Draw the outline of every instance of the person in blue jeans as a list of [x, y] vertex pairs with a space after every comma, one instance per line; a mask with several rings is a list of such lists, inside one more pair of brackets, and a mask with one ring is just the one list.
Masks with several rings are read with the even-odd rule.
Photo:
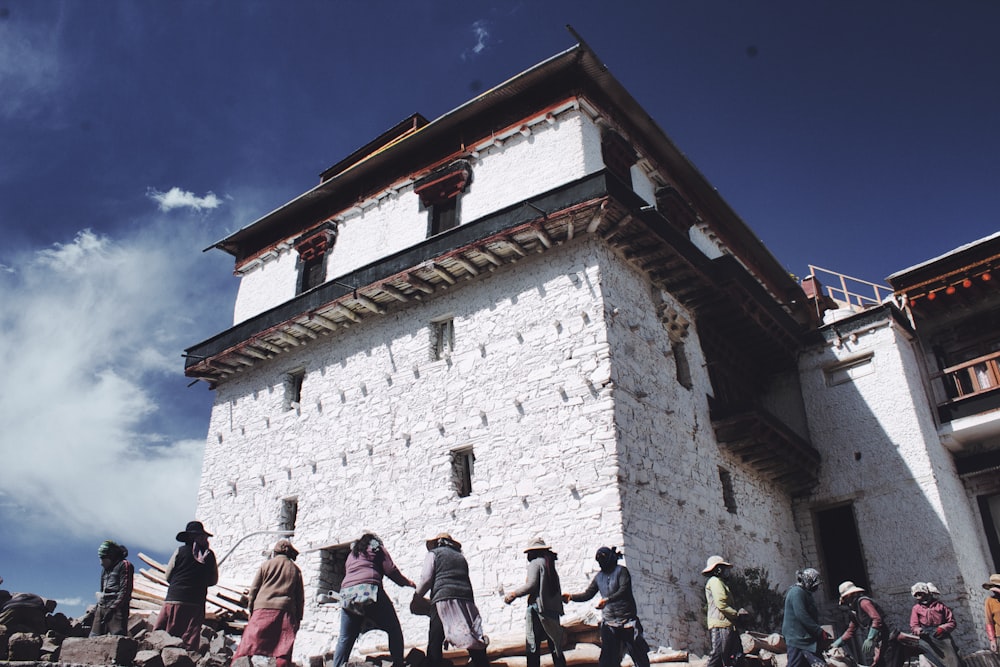
[[601, 598], [596, 607], [602, 610], [603, 617], [600, 628], [601, 640], [601, 650], [598, 667], [620, 667], [621, 658], [626, 651], [631, 656], [635, 667], [649, 667], [648, 644], [644, 638], [641, 624], [637, 616], [637, 610], [628, 569], [618, 564], [621, 555], [615, 548], [606, 546], [598, 549], [595, 558], [601, 568], [585, 591], [575, 594], [563, 593], [563, 600], [579, 602], [591, 600], [599, 591]]
[[341, 667], [346, 664], [356, 641], [367, 621], [387, 633], [390, 654], [394, 667], [404, 667], [404, 654], [403, 635], [395, 609], [383, 586], [383, 577], [387, 577], [400, 586], [415, 588], [415, 583], [400, 572], [376, 534], [366, 533], [353, 544], [345, 564], [345, 574], [340, 590], [342, 605], [340, 630], [334, 656], [334, 667]]

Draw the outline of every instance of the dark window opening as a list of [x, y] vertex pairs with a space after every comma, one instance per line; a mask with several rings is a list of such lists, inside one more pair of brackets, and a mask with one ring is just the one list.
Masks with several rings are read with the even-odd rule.
[[301, 400], [301, 394], [305, 373], [304, 369], [288, 372], [284, 379], [284, 391], [283, 410], [289, 410], [299, 407]]
[[466, 497], [472, 494], [472, 479], [474, 472], [474, 466], [475, 458], [472, 447], [464, 449], [451, 451], [452, 480], [457, 493], [459, 497]]
[[721, 483], [724, 506], [729, 513], [735, 514], [737, 511], [737, 507], [735, 495], [731, 473], [724, 468], [718, 467], [719, 478]]
[[288, 531], [294, 531], [296, 526], [298, 507], [298, 499], [294, 498], [287, 498], [282, 500], [279, 518], [279, 530]]
[[326, 254], [315, 256], [311, 260], [299, 262], [299, 275], [297, 293], [300, 294], [324, 283], [326, 279]]
[[432, 360], [441, 360], [451, 355], [454, 348], [454, 323], [452, 318], [447, 318], [432, 323], [432, 350], [431, 354]]
[[993, 572], [1000, 571], [1000, 494], [978, 496], [977, 499], [988, 545], [993, 562]]
[[610, 130], [605, 132], [602, 138], [602, 157], [607, 170], [630, 187], [632, 187], [631, 167], [637, 162], [637, 154], [630, 144], [618, 133]]
[[339, 592], [346, 572], [345, 568], [346, 560], [350, 552], [350, 544], [333, 546], [319, 550], [320, 558], [319, 574], [317, 578], [317, 594], [322, 595], [327, 595], [332, 592]]
[[304, 235], [295, 241], [295, 249], [298, 254], [296, 294], [300, 294], [320, 285], [325, 282], [327, 273], [326, 258], [336, 238], [336, 228], [334, 223], [328, 221]]
[[693, 386], [690, 367], [685, 348], [684, 343], [679, 341], [672, 344], [672, 348], [675, 365], [676, 376], [678, 383], [687, 389], [691, 389]]
[[454, 228], [458, 225], [458, 199], [457, 197], [434, 204], [430, 208], [430, 231], [429, 235], [432, 236]]
[[815, 516], [822, 567], [823, 577], [827, 595], [833, 599], [838, 599], [838, 585], [844, 581], [851, 581], [863, 588], [870, 590], [863, 554], [852, 505], [850, 504], [816, 512]]

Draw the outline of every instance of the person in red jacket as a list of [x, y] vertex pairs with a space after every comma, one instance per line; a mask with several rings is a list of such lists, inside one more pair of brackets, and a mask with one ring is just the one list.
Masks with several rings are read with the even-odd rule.
[[295, 636], [299, 628], [304, 612], [304, 586], [301, 572], [295, 562], [298, 552], [288, 539], [281, 539], [274, 546], [271, 557], [260, 566], [248, 592], [250, 619], [234, 658], [256, 655], [274, 657], [277, 667], [291, 667]]

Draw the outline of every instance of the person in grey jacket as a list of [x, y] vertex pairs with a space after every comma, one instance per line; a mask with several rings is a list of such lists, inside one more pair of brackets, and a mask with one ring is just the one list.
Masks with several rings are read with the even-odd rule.
[[637, 616], [637, 608], [632, 590], [631, 579], [628, 569], [617, 564], [621, 555], [614, 547], [600, 547], [595, 557], [601, 569], [586, 590], [576, 594], [563, 593], [564, 602], [574, 601], [579, 602], [590, 600], [599, 591], [602, 597], [596, 607], [602, 610], [603, 618], [600, 628], [601, 640], [601, 650], [598, 667], [619, 667], [623, 652], [628, 652], [636, 667], [649, 667], [648, 644], [644, 638], [641, 624]]
[[524, 550], [528, 561], [527, 579], [524, 585], [505, 595], [504, 600], [506, 604], [511, 604], [516, 598], [527, 596], [526, 629], [526, 651], [527, 667], [539, 667], [541, 659], [541, 641], [546, 638], [551, 652], [554, 667], [565, 667], [566, 661], [562, 648], [563, 632], [559, 619], [563, 612], [563, 605], [560, 581], [555, 566], [556, 555], [541, 537], [532, 540]]

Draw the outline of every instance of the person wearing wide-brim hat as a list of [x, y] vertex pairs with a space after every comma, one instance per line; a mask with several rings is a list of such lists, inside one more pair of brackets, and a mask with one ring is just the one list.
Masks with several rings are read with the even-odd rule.
[[886, 615], [870, 596], [866, 595], [865, 589], [850, 581], [843, 581], [838, 588], [840, 604], [847, 608], [850, 621], [844, 633], [832, 643], [831, 648], [838, 647], [852, 638], [858, 630], [866, 632], [857, 661], [861, 664], [877, 667], [899, 667], [902, 663], [905, 654], [895, 638], [896, 634], [889, 625]]
[[731, 601], [732, 596], [726, 581], [733, 566], [721, 556], [713, 555], [707, 558], [706, 564], [701, 573], [707, 577], [704, 589], [707, 603], [707, 627], [709, 631], [711, 648], [706, 667], [721, 667], [735, 664], [742, 651], [740, 638], [735, 626], [739, 613]]
[[530, 541], [523, 550], [528, 561], [526, 583], [505, 595], [504, 600], [506, 604], [511, 604], [516, 598], [527, 596], [526, 627], [526, 651], [527, 667], [539, 667], [541, 659], [541, 643], [543, 639], [547, 640], [552, 657], [554, 667], [564, 667], [566, 662], [562, 647], [563, 633], [559, 618], [563, 613], [562, 591], [559, 576], [555, 566], [557, 555], [540, 536]]
[[995, 653], [998, 653], [998, 636], [1000, 636], [1000, 574], [991, 574], [988, 581], [981, 586], [991, 594], [986, 598], [985, 605], [986, 629], [990, 650]]
[[205, 604], [209, 587], [218, 582], [218, 567], [216, 557], [209, 545], [208, 539], [212, 534], [207, 532], [200, 521], [189, 521], [184, 530], [176, 534], [176, 540], [183, 543], [172, 555], [167, 565], [165, 575], [168, 585], [164, 604], [157, 618], [155, 629], [166, 631], [170, 634], [181, 638], [185, 648], [191, 651], [200, 651], [201, 631], [205, 615]]
[[248, 593], [250, 617], [233, 660], [240, 657], [264, 656], [273, 657], [277, 667], [292, 667], [292, 658], [295, 637], [304, 613], [304, 587], [301, 572], [294, 562], [299, 553], [288, 539], [280, 539], [273, 547], [271, 557], [259, 567]]
[[446, 639], [453, 646], [467, 650], [474, 667], [487, 667], [489, 662], [486, 654], [487, 640], [483, 632], [481, 615], [475, 603], [468, 563], [461, 551], [462, 545], [448, 533], [443, 532], [425, 541], [428, 551], [423, 565], [420, 582], [415, 590], [416, 596], [423, 596], [429, 592]]

